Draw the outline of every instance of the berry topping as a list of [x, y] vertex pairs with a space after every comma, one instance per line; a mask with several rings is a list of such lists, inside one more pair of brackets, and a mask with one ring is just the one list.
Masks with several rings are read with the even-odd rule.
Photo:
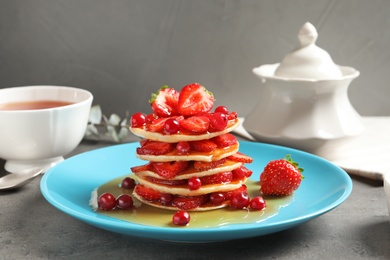
[[174, 118], [169, 118], [165, 121], [164, 126], [164, 133], [169, 134], [167, 135], [174, 134], [175, 134], [179, 132], [180, 128], [179, 122]]
[[252, 210], [261, 210], [265, 209], [266, 205], [266, 203], [262, 196], [258, 196], [254, 198], [253, 197], [250, 201], [250, 203], [249, 205]]
[[237, 140], [235, 136], [229, 133], [225, 133], [227, 134], [223, 134], [216, 137], [212, 138], [212, 141], [216, 143], [219, 148], [223, 148], [237, 144]]
[[201, 178], [195, 177], [191, 177], [188, 181], [188, 188], [191, 190], [197, 190], [201, 187], [202, 183], [200, 179]]
[[192, 197], [192, 196], [187, 197], [179, 196], [175, 196], [172, 201], [172, 205], [180, 209], [185, 210], [194, 209], [204, 204], [208, 200], [208, 196], [204, 195], [199, 195], [201, 196], [196, 196]]
[[240, 166], [240, 167], [235, 169], [232, 171], [233, 175], [233, 179], [238, 180], [240, 180], [244, 178], [245, 177], [250, 177], [252, 175], [252, 171], [247, 168], [244, 166]]
[[244, 209], [244, 208], [248, 207], [249, 203], [250, 203], [250, 199], [247, 192], [243, 192], [243, 191], [241, 192], [233, 192], [230, 199], [231, 206], [238, 209]]
[[179, 173], [183, 171], [188, 167], [189, 163], [188, 161], [173, 161], [171, 162], [153, 162], [153, 167], [156, 173], [162, 177], [168, 179], [170, 179], [174, 177]]
[[230, 172], [225, 172], [214, 174], [209, 176], [205, 176], [201, 178], [201, 182], [206, 185], [207, 184], [224, 184], [232, 182], [233, 176], [232, 172], [228, 171]]
[[237, 153], [228, 157], [228, 159], [233, 161], [245, 163], [249, 163], [253, 162], [253, 159], [251, 157], [244, 154], [240, 152], [237, 152]]
[[224, 130], [227, 126], [228, 122], [228, 118], [226, 114], [218, 112], [216, 112], [212, 114], [210, 122], [210, 130], [213, 131], [220, 131]]
[[[144, 164], [146, 165], [135, 166], [130, 168], [133, 173], [139, 173], [137, 172], [147, 171], [153, 169], [152, 164], [152, 163], [148, 162], [150, 163]], [[128, 176], [126, 179], [128, 178], [130, 179]], [[122, 183], [123, 185], [123, 182]]]
[[260, 181], [261, 191], [264, 195], [268, 195], [283, 196], [292, 194], [300, 185], [301, 181], [303, 177], [301, 173], [303, 170], [302, 168], [298, 168], [298, 164], [292, 160], [290, 155], [287, 155], [284, 159], [280, 159], [269, 162], [265, 167], [260, 177]]
[[134, 188], [136, 184], [135, 180], [133, 178], [127, 177], [123, 179], [121, 183], [121, 187], [125, 189], [134, 189]]
[[187, 211], [183, 210], [178, 210], [180, 211], [175, 212], [172, 218], [172, 223], [175, 225], [181, 226], [185, 226], [189, 224], [190, 220], [190, 215]]
[[217, 192], [215, 192], [210, 194], [210, 202], [214, 205], [221, 205], [225, 200], [225, 195], [223, 193]]
[[176, 149], [178, 154], [183, 155], [189, 154], [189, 152], [191, 148], [189, 143], [185, 141], [181, 141], [176, 144]]
[[230, 199], [232, 194], [235, 192], [247, 192], [247, 188], [246, 185], [242, 185], [241, 187], [232, 191], [226, 192], [224, 193], [225, 199]]
[[178, 104], [178, 112], [182, 115], [186, 116], [190, 116], [195, 115], [202, 112], [209, 112], [212, 108], [214, 104], [214, 98], [211, 92], [207, 91], [203, 86], [197, 83], [193, 83], [182, 88], [179, 95]]
[[204, 171], [208, 170], [213, 169], [225, 163], [226, 162], [226, 158], [221, 159], [216, 161], [209, 162], [195, 161], [193, 165], [196, 170], [199, 171]]
[[155, 114], [160, 117], [167, 117], [172, 116], [177, 114], [177, 109], [179, 94], [176, 90], [167, 86], [162, 86], [157, 92], [152, 94], [150, 99], [149, 102]]
[[116, 206], [121, 209], [128, 210], [126, 209], [131, 209], [133, 205], [133, 200], [131, 196], [127, 194], [121, 194], [116, 200]]
[[134, 192], [144, 199], [150, 201], [159, 201], [162, 195], [162, 193], [161, 193], [143, 185], [139, 184], [135, 187]]
[[215, 108], [214, 112], [216, 113], [220, 112], [218, 113], [224, 113], [222, 114], [228, 115], [229, 112], [226, 106], [219, 106]]
[[145, 125], [146, 121], [146, 117], [143, 113], [139, 112], [133, 114], [130, 121], [132, 127], [137, 127], [135, 128], [143, 127]]
[[217, 147], [217, 146], [213, 141], [209, 140], [201, 140], [197, 141], [194, 141], [190, 142], [191, 149], [195, 151], [202, 152], [210, 152], [214, 151]]
[[156, 178], [148, 176], [147, 175], [146, 179], [151, 182], [155, 183], [160, 184], [171, 186], [175, 186], [182, 185], [186, 184], [188, 182], [185, 180], [172, 180]]
[[100, 195], [98, 199], [98, 208], [105, 211], [109, 211], [115, 208], [116, 204], [116, 198], [110, 193], [104, 193]]
[[174, 149], [174, 145], [170, 143], [161, 142], [155, 141], [150, 141], [150, 140], [146, 142], [140, 147], [136, 148], [136, 150], [137, 154], [142, 155], [161, 155], [166, 154], [170, 152]]
[[199, 134], [202, 133], [204, 133], [208, 131], [210, 121], [208, 117], [204, 116], [191, 116], [191, 117], [184, 119], [180, 121], [180, 128], [186, 131]]

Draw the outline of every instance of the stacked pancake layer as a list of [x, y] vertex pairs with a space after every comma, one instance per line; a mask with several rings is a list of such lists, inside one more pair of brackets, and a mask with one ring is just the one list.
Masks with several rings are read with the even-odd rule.
[[[216, 209], [228, 206], [232, 192], [246, 190], [245, 182], [252, 172], [243, 165], [253, 161], [250, 157], [239, 152], [239, 143], [231, 133], [239, 124], [238, 118], [229, 120], [226, 128], [221, 131], [208, 132], [202, 134], [180, 133], [169, 135], [162, 133], [149, 131], [146, 127], [130, 127], [131, 131], [142, 139], [136, 153], [137, 157], [148, 162], [145, 164], [132, 167], [132, 171], [138, 178], [138, 183], [134, 190], [133, 195], [142, 202], [155, 207], [172, 210], [182, 209], [192, 211], [202, 211]], [[189, 144], [190, 150], [184, 154], [177, 149], [179, 143]], [[194, 180], [201, 184], [196, 187], [190, 183]]]

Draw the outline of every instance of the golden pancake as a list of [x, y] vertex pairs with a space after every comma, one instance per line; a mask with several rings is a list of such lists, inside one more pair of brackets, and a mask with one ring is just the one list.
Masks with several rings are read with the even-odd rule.
[[[244, 164], [241, 163], [228, 160], [223, 164], [219, 166], [212, 169], [201, 171], [196, 170], [193, 166], [194, 165], [190, 165], [187, 169], [182, 172], [179, 173], [174, 177], [168, 180], [183, 180], [188, 179], [192, 177], [202, 177], [228, 171], [233, 171], [233, 170], [238, 168]], [[134, 174], [138, 177], [150, 177], [157, 178], [161, 179], [162, 177], [156, 173], [151, 170], [148, 170], [144, 171], [137, 172]]]
[[[161, 203], [154, 201], [149, 201], [144, 199], [134, 192], [133, 191], [133, 196], [143, 203], [148, 205], [162, 209], [175, 211], [179, 210], [179, 208], [172, 206], [166, 206], [161, 204]], [[209, 203], [206, 203], [206, 204], [193, 209], [189, 209], [186, 211], [206, 211], [218, 209], [223, 208], [227, 206], [229, 206], [229, 201], [225, 201], [220, 205], [213, 205]]]
[[175, 186], [160, 184], [150, 181], [145, 177], [139, 177], [138, 179], [139, 183], [154, 190], [158, 191], [162, 193], [167, 193], [175, 195], [188, 196], [197, 196], [211, 193], [216, 192], [226, 192], [234, 190], [239, 188], [246, 182], [246, 178], [242, 179], [244, 180], [233, 181], [229, 183], [219, 184], [212, 184], [202, 185], [199, 189], [195, 190], [191, 190], [188, 188], [188, 184], [179, 185]]
[[147, 131], [146, 129], [142, 128], [138, 128], [130, 127], [131, 132], [136, 135], [145, 139], [170, 143], [176, 143], [180, 141], [195, 141], [209, 139], [232, 131], [240, 125], [239, 119], [235, 119], [235, 120], [230, 121], [228, 127], [221, 131], [208, 133], [197, 135], [193, 134], [189, 135], [179, 134], [181, 133], [168, 135], [162, 133], [156, 132]]
[[216, 161], [225, 158], [238, 152], [239, 148], [239, 142], [233, 145], [226, 148], [217, 148], [210, 152], [204, 152], [190, 151], [190, 153], [186, 155], [181, 155], [177, 153], [176, 149], [166, 154], [162, 155], [141, 155], [136, 152], [136, 157], [140, 159], [149, 161], [158, 162], [182, 161], [202, 161], [207, 162]]

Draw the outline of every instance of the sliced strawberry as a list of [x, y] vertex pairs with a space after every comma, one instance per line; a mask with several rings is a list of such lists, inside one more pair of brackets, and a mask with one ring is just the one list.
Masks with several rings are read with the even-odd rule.
[[155, 171], [158, 175], [164, 178], [169, 179], [173, 178], [174, 177], [179, 173], [186, 169], [188, 167], [189, 163], [188, 161], [174, 161], [170, 162], [156, 162], [152, 163]]
[[181, 196], [174, 196], [173, 200], [172, 201], [172, 205], [180, 209], [184, 210], [188, 210], [196, 208], [202, 205], [207, 202], [208, 198], [208, 196], [206, 195], [201, 195], [199, 196], [191, 196], [187, 197]]
[[158, 90], [157, 93], [153, 93], [150, 100], [149, 101], [151, 105], [154, 112], [160, 117], [169, 117], [175, 115], [177, 115], [177, 109], [179, 94], [176, 90], [167, 86], [164, 86]]
[[210, 152], [214, 151], [217, 147], [217, 146], [213, 141], [209, 140], [200, 140], [198, 141], [191, 141], [190, 144], [192, 150], [200, 152]]
[[233, 161], [245, 163], [249, 163], [253, 162], [253, 158], [251, 158], [251, 157], [240, 152], [236, 152], [238, 153], [232, 155], [228, 157], [228, 159]]
[[153, 168], [151, 162], [148, 163], [143, 165], [131, 167], [131, 171], [134, 173], [138, 173], [139, 172], [151, 170]]
[[203, 185], [210, 184], [224, 184], [232, 182], [233, 176], [232, 172], [228, 171], [230, 172], [226, 172], [218, 173], [213, 175], [207, 176], [200, 178]]
[[250, 177], [252, 175], [252, 171], [247, 168], [244, 166], [240, 166], [240, 167], [235, 169], [232, 171], [233, 175], [233, 179], [238, 180], [244, 179], [246, 176], [247, 178]]
[[225, 163], [226, 162], [226, 158], [222, 158], [224, 159], [216, 160], [218, 161], [206, 162], [198, 161], [194, 162], [194, 168], [198, 171], [204, 171], [208, 170], [213, 169]]
[[180, 128], [186, 131], [187, 131], [198, 134], [207, 132], [207, 129], [208, 131], [210, 121], [208, 117], [204, 116], [191, 116], [191, 117], [184, 119], [179, 122], [180, 126]]
[[219, 148], [224, 148], [233, 145], [237, 143], [237, 140], [235, 136], [229, 133], [225, 133], [227, 134], [220, 135], [216, 137], [212, 138], [212, 140], [216, 143]]
[[136, 193], [141, 197], [149, 201], [156, 201], [160, 200], [162, 193], [145, 186], [140, 184], [137, 184], [134, 190], [135, 194]]
[[136, 148], [136, 150], [137, 154], [142, 155], [161, 155], [166, 154], [173, 150], [174, 149], [174, 145], [170, 143], [159, 142], [157, 141], [150, 141], [150, 140], [143, 145], [143, 146]]
[[228, 199], [226, 200], [230, 199], [230, 198], [232, 194], [232, 193], [237, 192], [246, 192], [247, 190], [246, 184], [245, 186], [244, 183], [241, 187], [231, 191], [227, 192], [224, 193], [225, 199]]
[[157, 184], [167, 185], [171, 186], [175, 186], [187, 184], [187, 180], [172, 180], [162, 179], [151, 177], [147, 176], [149, 177], [146, 177], [147, 180]]
[[146, 130], [153, 132], [162, 132], [164, 128], [165, 123], [169, 118], [160, 117], [160, 118], [153, 119], [151, 123], [148, 125], [148, 129]]
[[209, 112], [212, 108], [214, 104], [214, 98], [212, 93], [208, 91], [201, 85], [197, 83], [194, 83], [183, 87], [179, 94], [178, 105], [178, 111], [181, 115], [188, 116], [196, 115], [196, 114], [204, 112]]

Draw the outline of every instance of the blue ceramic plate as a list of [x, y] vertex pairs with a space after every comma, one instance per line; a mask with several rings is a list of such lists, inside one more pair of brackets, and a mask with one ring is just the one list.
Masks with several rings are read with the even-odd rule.
[[75, 218], [92, 225], [110, 231], [128, 235], [164, 240], [188, 242], [201, 242], [231, 240], [264, 235], [287, 229], [296, 226], [321, 215], [340, 205], [350, 194], [352, 190], [352, 182], [346, 172], [333, 164], [319, 157], [300, 151], [288, 148], [260, 143], [246, 142], [240, 142], [240, 151], [254, 158], [254, 162], [245, 166], [253, 171], [252, 179], [257, 180], [264, 166], [271, 160], [282, 158], [287, 154], [291, 154], [294, 160], [298, 162], [304, 169], [305, 178], [300, 187], [294, 194], [294, 199], [288, 206], [281, 208], [277, 214], [261, 222], [253, 223], [224, 225], [220, 227], [194, 228], [163, 227], [143, 225], [120, 220], [94, 212], [88, 204], [92, 190], [101, 185], [113, 179], [128, 174], [131, 166], [140, 165], [146, 162], [135, 158], [135, 148], [140, 145], [136, 143], [123, 144], [95, 150], [72, 157], [55, 166], [44, 175], [40, 185], [42, 194], [53, 206]]

